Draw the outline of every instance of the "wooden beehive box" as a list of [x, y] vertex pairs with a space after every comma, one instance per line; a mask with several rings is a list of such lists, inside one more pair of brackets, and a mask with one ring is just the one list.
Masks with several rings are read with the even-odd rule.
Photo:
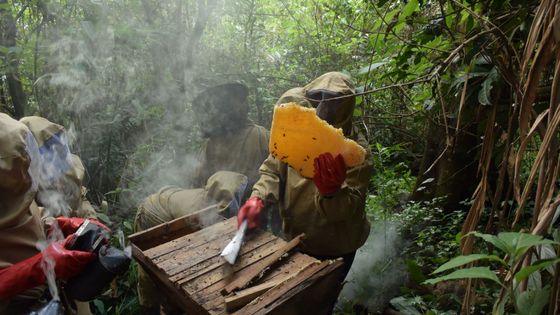
[[[268, 268], [244, 288], [225, 295], [225, 288], [256, 270], [288, 243], [266, 231], [253, 231], [247, 234], [235, 265], [231, 266], [220, 256], [221, 251], [236, 232], [237, 224], [236, 218], [226, 219], [218, 215], [214, 208], [201, 212], [180, 218], [130, 236], [134, 257], [158, 284], [164, 294], [170, 297], [178, 307], [188, 314], [326, 314], [330, 304], [325, 302], [336, 298], [340, 288], [339, 281], [342, 264], [341, 260], [321, 261], [293, 250]], [[230, 310], [226, 310], [226, 297]], [[264, 293], [260, 293], [262, 287], [267, 289]], [[260, 296], [254, 297], [256, 291]]]

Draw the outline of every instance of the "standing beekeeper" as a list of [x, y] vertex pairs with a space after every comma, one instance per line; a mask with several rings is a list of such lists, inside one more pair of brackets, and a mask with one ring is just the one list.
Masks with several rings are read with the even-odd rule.
[[[307, 235], [301, 247], [303, 252], [319, 259], [344, 258], [344, 277], [349, 270], [357, 249], [363, 245], [369, 235], [370, 227], [365, 211], [365, 203], [368, 185], [373, 169], [370, 159], [371, 155], [368, 150], [364, 163], [355, 167], [347, 168], [341, 155], [333, 156], [329, 153], [320, 154], [314, 161], [314, 175], [312, 179], [303, 178], [297, 171], [270, 155], [260, 168], [260, 177], [253, 187], [250, 199], [243, 205], [238, 214], [238, 224], [247, 218], [249, 229], [259, 226], [259, 215], [267, 205], [278, 204], [285, 235], [290, 239], [302, 233]], [[352, 120], [356, 97], [352, 96], [329, 101], [329, 99], [354, 94], [355, 90], [350, 78], [346, 75], [338, 72], [330, 72], [319, 77], [304, 87], [288, 90], [277, 103], [294, 102], [316, 108], [316, 115], [331, 125], [342, 129], [346, 137], [354, 140], [367, 150], [368, 144], [365, 138], [352, 126]]]
[[[59, 218], [53, 219], [60, 223], [65, 239], [46, 244], [47, 234], [42, 223], [40, 210], [34, 201], [37, 189], [36, 178], [41, 171], [38, 163], [40, 152], [34, 137], [25, 125], [11, 118], [7, 114], [0, 113], [0, 179], [0, 238], [0, 314], [27, 314], [39, 301], [44, 296], [46, 276], [42, 266], [47, 256], [55, 263], [54, 270], [57, 279], [67, 279], [79, 274], [87, 264], [95, 258], [94, 253], [71, 250], [66, 248], [73, 239], [77, 226], [75, 221]], [[76, 312], [80, 314], [89, 314], [88, 308]], [[45, 247], [41, 252], [40, 247]]]

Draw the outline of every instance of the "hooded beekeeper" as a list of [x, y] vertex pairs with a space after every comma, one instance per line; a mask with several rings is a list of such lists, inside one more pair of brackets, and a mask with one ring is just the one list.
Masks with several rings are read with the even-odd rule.
[[282, 222], [282, 229], [287, 238], [291, 239], [304, 232], [306, 236], [301, 248], [302, 252], [320, 259], [329, 259], [342, 258], [344, 262], [344, 277], [349, 270], [357, 249], [362, 246], [368, 237], [370, 226], [365, 214], [365, 203], [368, 185], [373, 169], [366, 139], [351, 125], [355, 105], [354, 88], [350, 78], [345, 73], [331, 72], [321, 76], [302, 88], [295, 88], [287, 91], [277, 103], [295, 102], [300, 105], [315, 108], [317, 116], [334, 127], [342, 129], [345, 137], [352, 139], [365, 148], [367, 152], [365, 160], [362, 164], [351, 168], [347, 167], [341, 155], [333, 156], [329, 153], [320, 154], [314, 161], [314, 175], [312, 179], [304, 178], [294, 169], [270, 155], [259, 169], [260, 177], [253, 187], [251, 196], [239, 211], [238, 218], [239, 224], [247, 218], [249, 228], [259, 227], [259, 217], [265, 206], [278, 205]]
[[[85, 266], [96, 257], [95, 253], [67, 249], [73, 239], [78, 223], [61, 217], [51, 219], [58, 222], [65, 238], [48, 243], [46, 241], [51, 232], [46, 230], [43, 224], [41, 212], [35, 201], [39, 178], [44, 177], [40, 155], [53, 153], [41, 153], [34, 136], [24, 124], [13, 119], [6, 114], [0, 113], [0, 179], [0, 239], [0, 314], [13, 314], [28, 313], [43, 295], [45, 291], [46, 274], [43, 267], [48, 258], [54, 263], [54, 271], [56, 279], [68, 279], [81, 273]], [[89, 314], [87, 307], [77, 314]]]

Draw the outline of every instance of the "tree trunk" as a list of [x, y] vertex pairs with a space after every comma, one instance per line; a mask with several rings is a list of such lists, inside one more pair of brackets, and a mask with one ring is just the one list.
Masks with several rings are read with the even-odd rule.
[[477, 171], [478, 163], [477, 154], [480, 150], [476, 148], [479, 143], [476, 135], [476, 125], [462, 126], [467, 132], [460, 131], [453, 139], [454, 145], [446, 151], [438, 167], [438, 174], [435, 197], [446, 197], [442, 205], [446, 212], [450, 212], [461, 208], [461, 202], [471, 198], [477, 183]]
[[437, 122], [430, 122], [426, 140], [425, 150], [414, 191], [411, 200], [424, 201], [440, 197], [445, 198], [441, 205], [448, 213], [461, 207], [460, 202], [471, 197], [477, 182], [477, 167], [478, 139], [476, 135], [476, 124], [465, 125], [461, 126], [461, 130], [456, 135], [454, 130], [450, 129], [451, 145], [446, 148], [445, 143], [445, 126]]
[[[9, 50], [2, 53], [7, 65], [6, 78], [8, 93], [13, 109], [14, 118], [18, 119], [24, 116], [25, 112], [26, 97], [23, 88], [18, 72], [19, 59], [16, 53]], [[0, 47], [8, 48], [8, 49], [16, 47], [16, 23], [8, 4], [7, 0], [0, 0]]]
[[435, 198], [435, 187], [438, 167], [433, 163], [438, 163], [437, 159], [445, 147], [445, 143], [439, 134], [443, 131], [444, 132], [443, 128], [433, 121], [428, 118], [429, 124], [428, 130], [426, 134], [425, 147], [416, 182], [415, 187], [410, 199], [417, 201], [426, 201]]

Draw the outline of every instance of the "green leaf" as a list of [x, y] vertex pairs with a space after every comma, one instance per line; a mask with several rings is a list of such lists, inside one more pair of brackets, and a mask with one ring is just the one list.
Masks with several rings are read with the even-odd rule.
[[546, 305], [548, 304], [550, 291], [548, 287], [540, 289], [528, 290], [520, 294], [517, 299], [517, 307], [518, 315], [537, 315], [541, 314]]
[[433, 272], [433, 274], [439, 273], [453, 268], [467, 264], [471, 262], [483, 259], [498, 261], [503, 264], [506, 264], [502, 259], [495, 255], [473, 254], [471, 255], [463, 256], [459, 256], [454, 258], [442, 265]]
[[398, 18], [403, 20], [407, 17], [411, 15], [411, 14], [419, 9], [419, 4], [417, 0], [410, 0], [405, 6], [402, 11], [401, 15]]
[[526, 252], [529, 248], [540, 245], [560, 245], [560, 244], [555, 242], [551, 240], [545, 239], [542, 236], [525, 233], [518, 233], [520, 234], [514, 245], [516, 249], [516, 255], [520, 255]]
[[518, 257], [526, 252], [529, 248], [540, 245], [551, 244], [559, 244], [551, 240], [545, 239], [544, 240], [542, 236], [529, 234], [530, 233], [512, 232], [503, 232], [498, 234], [498, 238], [508, 245], [511, 249], [510, 255], [514, 257]]
[[520, 282], [527, 278], [532, 273], [541, 269], [546, 268], [555, 264], [559, 262], [560, 262], [560, 258], [555, 258], [557, 259], [551, 259], [541, 260], [537, 261], [531, 265], [523, 268], [518, 272], [515, 275], [515, 277], [516, 281]]
[[94, 305], [99, 313], [104, 314], [106, 314], [105, 306], [103, 302], [101, 300], [97, 299], [96, 298], [93, 302]]
[[489, 73], [488, 75], [482, 84], [481, 90], [479, 91], [478, 98], [480, 104], [485, 105], [490, 105], [491, 103], [491, 91], [493, 87], [493, 83], [497, 81], [497, 72], [496, 68], [493, 68]]
[[417, 309], [414, 307], [413, 303], [409, 302], [409, 300], [403, 297], [397, 297], [390, 300], [391, 305], [396, 308], [399, 312], [410, 315], [419, 315], [422, 313], [419, 313]]
[[446, 16], [445, 19], [446, 26], [450, 29], [452, 29], [453, 28], [454, 16], [450, 14]]
[[470, 268], [457, 270], [447, 275], [440, 277], [430, 279], [425, 281], [424, 283], [429, 284], [434, 284], [442, 281], [451, 280], [470, 278], [475, 278], [488, 279], [493, 281], [501, 285], [502, 284], [494, 272], [487, 267], [474, 267]]
[[130, 231], [133, 231], [133, 227], [131, 223], [127, 221], [123, 222], [124, 227]]
[[513, 254], [513, 248], [496, 236], [493, 235], [476, 232], [472, 232], [467, 234], [468, 235], [472, 234], [495, 246], [497, 248], [501, 250], [505, 253], [508, 254]]
[[100, 212], [96, 213], [96, 214], [99, 220], [101, 220], [103, 223], [110, 224], [111, 222], [110, 218], [105, 214]]
[[18, 54], [18, 53], [22, 52], [22, 48], [21, 47], [13, 46], [8, 48], [8, 53], [13, 54]]
[[359, 69], [357, 74], [360, 75], [369, 73], [370, 71], [378, 68], [388, 63], [390, 61], [379, 61], [381, 62], [376, 62], [371, 64], [371, 65], [366, 66]]

